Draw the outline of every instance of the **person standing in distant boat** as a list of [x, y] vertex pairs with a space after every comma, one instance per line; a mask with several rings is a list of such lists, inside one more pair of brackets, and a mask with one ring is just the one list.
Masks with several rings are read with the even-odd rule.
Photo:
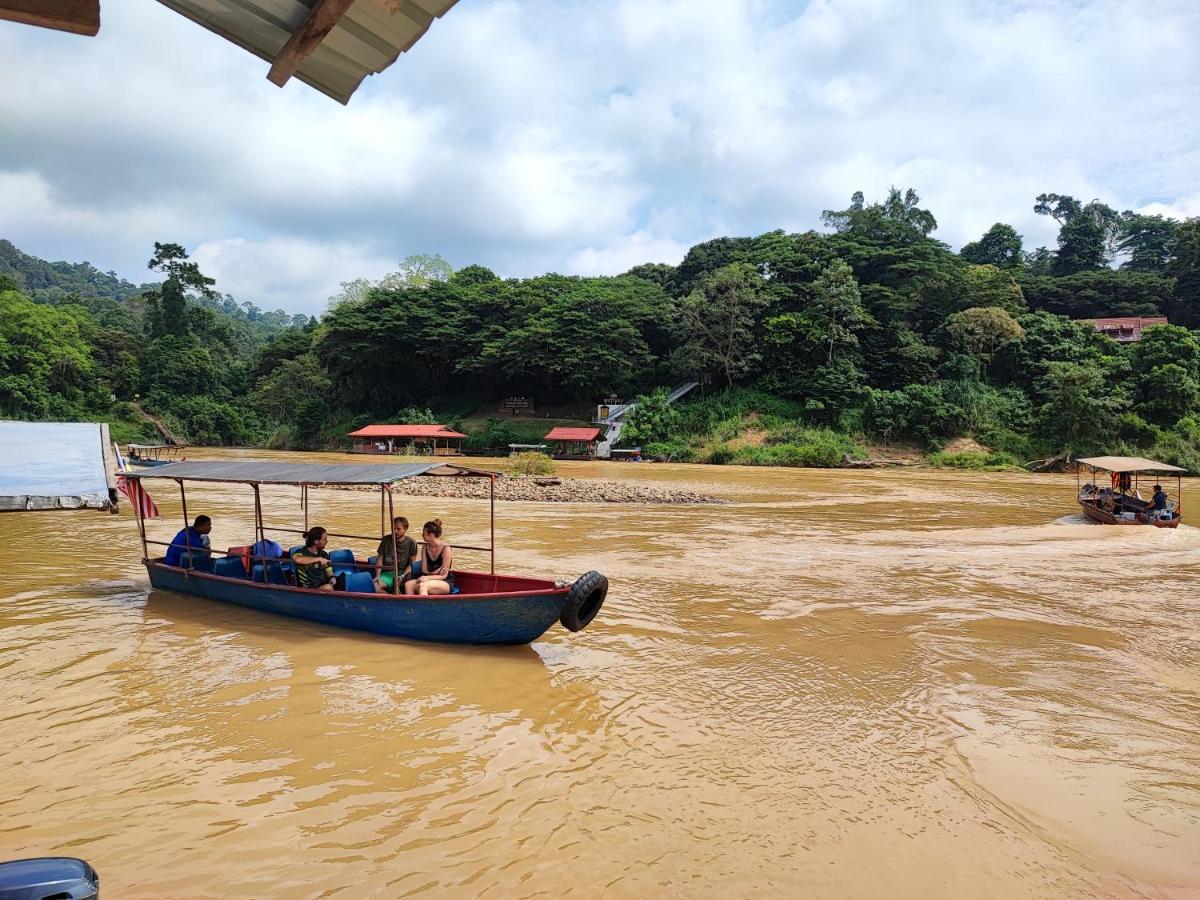
[[453, 591], [452, 548], [442, 540], [443, 528], [442, 520], [436, 519], [424, 524], [422, 532], [424, 542], [421, 555], [421, 575], [406, 582], [404, 586], [405, 593], [409, 595], [440, 595], [449, 594]]
[[165, 564], [171, 566], [181, 566], [184, 552], [208, 553], [210, 548], [210, 540], [208, 536], [212, 527], [210, 516], [200, 515], [195, 518], [192, 526], [186, 527], [176, 534], [166, 552], [164, 559]]

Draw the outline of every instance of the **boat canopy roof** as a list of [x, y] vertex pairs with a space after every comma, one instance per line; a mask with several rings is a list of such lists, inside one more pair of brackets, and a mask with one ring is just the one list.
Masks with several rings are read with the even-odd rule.
[[1076, 462], [1097, 469], [1112, 472], [1140, 472], [1144, 471], [1165, 472], [1187, 472], [1182, 468], [1140, 457], [1102, 456], [1091, 458], [1078, 458]]
[[125, 472], [127, 478], [161, 478], [177, 480], [263, 484], [314, 485], [381, 485], [420, 475], [494, 477], [496, 473], [439, 462], [418, 463], [340, 464], [296, 463], [265, 461], [232, 461], [197, 460], [171, 463], [140, 472]]
[[156, 450], [161, 449], [182, 449], [182, 445], [170, 444], [151, 444], [131, 443], [125, 446], [130, 449], [147, 450], [152, 449]]

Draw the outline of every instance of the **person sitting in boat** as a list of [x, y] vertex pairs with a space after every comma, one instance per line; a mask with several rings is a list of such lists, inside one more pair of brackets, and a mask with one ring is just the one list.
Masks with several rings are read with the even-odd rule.
[[[395, 581], [396, 569], [399, 570], [401, 587], [411, 573], [411, 563], [418, 558], [419, 550], [416, 541], [408, 536], [409, 521], [403, 516], [396, 516], [393, 521], [393, 535], [386, 536], [381, 541], [377, 549], [377, 558], [375, 568], [375, 581], [377, 590], [384, 592], [394, 592], [396, 588]], [[397, 552], [393, 558], [393, 546]], [[398, 565], [394, 565], [394, 559], [398, 560]]]
[[443, 527], [442, 519], [435, 519], [424, 524], [422, 532], [424, 542], [421, 555], [421, 574], [407, 581], [404, 585], [404, 592], [409, 595], [434, 595], [451, 594], [453, 587], [452, 558], [452, 550], [448, 543], [442, 541]]
[[208, 553], [210, 546], [211, 518], [206, 515], [199, 515], [194, 520], [193, 525], [180, 530], [173, 538], [164, 558], [164, 564], [171, 566], [180, 566], [185, 552], [193, 552]]
[[328, 554], [325, 550], [329, 538], [326, 529], [318, 526], [310, 529], [304, 536], [305, 544], [304, 548], [293, 553], [292, 559], [296, 567], [297, 583], [299, 587], [329, 591], [334, 590], [334, 571]]
[[1160, 484], [1154, 484], [1154, 493], [1150, 502], [1146, 509], [1147, 512], [1156, 513], [1169, 510], [1169, 497]]

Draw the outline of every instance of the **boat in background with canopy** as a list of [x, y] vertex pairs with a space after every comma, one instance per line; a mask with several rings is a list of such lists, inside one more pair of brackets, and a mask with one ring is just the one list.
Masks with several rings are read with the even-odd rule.
[[[180, 485], [184, 526], [189, 524], [186, 483], [239, 483], [253, 489], [256, 548], [266, 547], [269, 534], [301, 535], [308, 530], [308, 490], [316, 487], [378, 486], [380, 501], [380, 532], [376, 535], [329, 533], [331, 537], [375, 541], [393, 537], [393, 582], [400, 583], [394, 532], [392, 483], [412, 477], [488, 478], [491, 485], [490, 546], [450, 545], [455, 549], [489, 553], [489, 573], [454, 569], [457, 594], [429, 596], [385, 594], [376, 591], [373, 576], [375, 557], [360, 561], [350, 550], [339, 551], [345, 590], [324, 591], [292, 585], [288, 578], [289, 559], [256, 555], [242, 546], [223, 551], [186, 547], [179, 566], [167, 565], [163, 556], [151, 556], [150, 546], [169, 547], [166, 543], [147, 539], [143, 516], [138, 516], [143, 558], [153, 587], [368, 632], [437, 642], [479, 644], [526, 644], [538, 638], [558, 620], [570, 631], [579, 631], [593, 620], [607, 596], [608, 579], [593, 570], [571, 583], [495, 573], [494, 485], [496, 473], [438, 462], [394, 464], [300, 464], [254, 461], [185, 461], [126, 474], [130, 480], [169, 479]], [[299, 486], [304, 514], [303, 528], [266, 524], [263, 515], [261, 485]]]
[[[1139, 457], [1104, 456], [1076, 459], [1077, 498], [1084, 513], [1088, 518], [1103, 524], [1140, 525], [1175, 528], [1181, 521], [1182, 500], [1181, 495], [1181, 477], [1188, 470], [1160, 462]], [[1142, 498], [1140, 492], [1140, 475], [1150, 473], [1173, 473], [1177, 479], [1175, 499], [1168, 498], [1165, 509], [1152, 509], [1153, 503]], [[1103, 486], [1096, 484], [1096, 472], [1109, 472], [1111, 485]], [[1090, 467], [1092, 478], [1090, 482], [1080, 485], [1080, 467]]]

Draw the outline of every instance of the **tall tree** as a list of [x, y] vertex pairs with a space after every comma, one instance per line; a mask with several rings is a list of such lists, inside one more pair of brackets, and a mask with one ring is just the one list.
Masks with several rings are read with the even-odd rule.
[[1176, 231], [1173, 247], [1173, 256], [1168, 265], [1168, 272], [1174, 279], [1170, 308], [1171, 321], [1194, 328], [1200, 326], [1200, 216], [1187, 220], [1179, 225]]
[[960, 256], [968, 262], [979, 265], [989, 265], [1001, 268], [1018, 268], [1023, 265], [1024, 259], [1022, 238], [1011, 225], [996, 222], [978, 241], [965, 244], [960, 251]]
[[684, 345], [681, 357], [702, 370], [720, 372], [728, 387], [753, 370], [761, 358], [757, 345], [755, 330], [759, 315], [766, 305], [762, 276], [748, 263], [733, 263], [717, 270], [702, 281], [700, 287], [682, 300], [680, 306], [680, 324]]
[[439, 255], [417, 254], [408, 256], [401, 262], [398, 270], [385, 276], [380, 282], [380, 286], [389, 290], [401, 288], [425, 288], [436, 282], [448, 282], [455, 272], [449, 263]]
[[188, 332], [187, 303], [188, 289], [194, 290], [203, 297], [214, 299], [216, 295], [212, 288], [216, 281], [202, 274], [197, 264], [189, 260], [185, 249], [180, 244], [155, 242], [155, 252], [148, 264], [149, 269], [165, 273], [166, 279], [157, 293], [161, 332], [171, 334], [184, 334]]
[[1118, 252], [1129, 255], [1120, 268], [1135, 271], [1158, 273], [1165, 273], [1172, 259], [1176, 234], [1180, 223], [1159, 215], [1142, 215], [1128, 210], [1121, 214], [1120, 235], [1117, 245]]
[[1115, 251], [1121, 225], [1119, 213], [1096, 199], [1085, 205], [1071, 196], [1047, 193], [1039, 195], [1033, 208], [1035, 213], [1049, 216], [1059, 223], [1058, 250], [1051, 269], [1054, 275], [1068, 275], [1083, 271], [1100, 269], [1107, 265]]

